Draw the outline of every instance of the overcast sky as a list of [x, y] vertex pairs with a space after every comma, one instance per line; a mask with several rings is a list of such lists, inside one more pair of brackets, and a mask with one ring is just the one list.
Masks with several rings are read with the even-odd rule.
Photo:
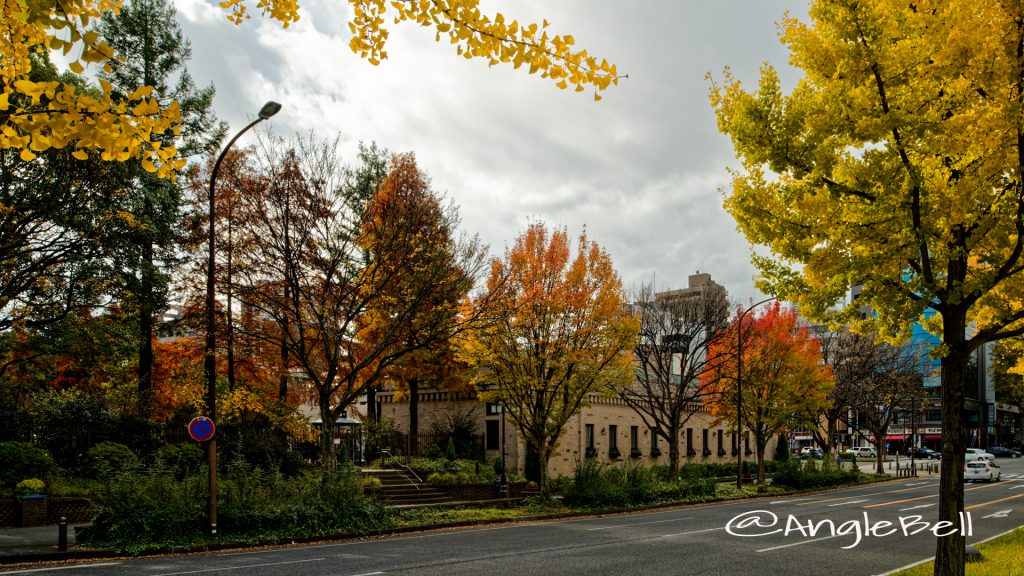
[[659, 289], [685, 288], [688, 274], [707, 272], [724, 285], [734, 301], [760, 297], [753, 285], [748, 245], [722, 207], [722, 190], [728, 183], [726, 168], [738, 166], [729, 141], [718, 133], [708, 99], [708, 72], [720, 81], [726, 65], [746, 84], [755, 82], [760, 64], [771, 61], [791, 84], [798, 74], [787, 66], [788, 54], [778, 39], [777, 23], [787, 11], [805, 19], [806, 3], [796, 0], [532, 0], [482, 1], [482, 9], [492, 15], [496, 9], [521, 22], [549, 20], [551, 33], [573, 34], [578, 47], [616, 64], [629, 78], [604, 93], [602, 102], [593, 102], [592, 92], [559, 91], [552, 82], [505, 65], [491, 68], [483, 61], [460, 58], [448, 43], [434, 43], [434, 32], [408, 23], [391, 27], [387, 60], [375, 67], [348, 50], [349, 4], [343, 0], [301, 0], [301, 21], [285, 30], [276, 22], [254, 19], [236, 28], [211, 0], [174, 0], [182, 28], [193, 44], [192, 75], [198, 84], [216, 86], [215, 112], [236, 131], [252, 118], [266, 100], [278, 100], [285, 108], [269, 122], [282, 133], [315, 131], [324, 138], [342, 137], [344, 157], [354, 164], [358, 141], [374, 141], [393, 152], [413, 152], [435, 188], [457, 202], [466, 231], [477, 234], [499, 255], [532, 220], [567, 228], [573, 237], [586, 225], [588, 235], [609, 251], [627, 289], [654, 279]]

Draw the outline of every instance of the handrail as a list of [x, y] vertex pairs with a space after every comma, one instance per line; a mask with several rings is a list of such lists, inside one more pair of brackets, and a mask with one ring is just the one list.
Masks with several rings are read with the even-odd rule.
[[413, 476], [417, 480], [414, 482], [408, 478], [405, 478], [418, 489], [420, 489], [419, 483], [423, 483], [423, 480], [407, 465], [399, 461], [396, 456], [392, 455], [390, 451], [386, 450], [381, 450], [382, 460], [382, 467], [387, 468], [389, 463], [389, 458], [392, 458], [392, 464], [394, 464], [399, 468], [403, 469]]

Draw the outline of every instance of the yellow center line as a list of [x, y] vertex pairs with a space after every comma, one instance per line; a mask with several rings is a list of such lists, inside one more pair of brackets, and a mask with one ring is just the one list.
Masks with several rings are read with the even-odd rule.
[[816, 500], [808, 502], [802, 502], [795, 505], [802, 506], [820, 503], [837, 501], [840, 500], [848, 500], [853, 498], [857, 498], [865, 496], [871, 496], [894, 493], [917, 490], [917, 489], [925, 487], [924, 485], [919, 485], [913, 487], [886, 491], [862, 494], [854, 494], [842, 497], [838, 497], [826, 499]]
[[987, 502], [977, 504], [967, 507], [965, 507], [965, 511], [1005, 501], [1024, 497], [1024, 494], [1020, 494], [1018, 495], [1012, 496]]
[[[935, 498], [939, 496], [939, 494], [934, 494], [913, 498], [867, 505], [862, 508], [871, 508], [916, 501], [931, 498]], [[993, 483], [988, 485], [965, 489], [964, 492], [1000, 486], [1000, 484]]]

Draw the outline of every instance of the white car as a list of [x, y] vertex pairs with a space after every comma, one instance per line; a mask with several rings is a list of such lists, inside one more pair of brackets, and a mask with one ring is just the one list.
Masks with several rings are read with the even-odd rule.
[[851, 448], [851, 450], [857, 458], [877, 458], [877, 453], [875, 448], [868, 446], [859, 447]]
[[993, 462], [979, 460], [966, 463], [964, 469], [964, 481], [975, 481], [984, 480], [987, 482], [1000, 481], [1001, 477], [1000, 467]]
[[979, 460], [983, 460], [991, 462], [995, 460], [995, 456], [981, 449], [975, 448], [967, 448], [966, 450], [965, 461], [969, 462]]

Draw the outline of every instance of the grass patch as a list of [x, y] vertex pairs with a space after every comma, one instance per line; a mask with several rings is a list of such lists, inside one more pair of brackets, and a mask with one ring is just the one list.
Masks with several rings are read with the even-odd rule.
[[[966, 563], [966, 576], [1002, 576], [1024, 574], [1024, 528], [1020, 528], [1011, 533], [976, 547], [982, 553], [982, 562]], [[933, 562], [929, 562], [911, 569], [899, 572], [893, 576], [932, 576], [934, 569]]]

